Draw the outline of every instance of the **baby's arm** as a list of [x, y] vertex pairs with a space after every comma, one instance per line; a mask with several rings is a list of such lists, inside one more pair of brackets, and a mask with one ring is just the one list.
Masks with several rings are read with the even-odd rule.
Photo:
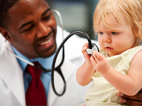
[[76, 79], [79, 84], [83, 86], [84, 86], [90, 83], [93, 72], [94, 74], [94, 69], [91, 63], [90, 58], [91, 56], [87, 54], [86, 49], [88, 48], [88, 44], [86, 43], [82, 48], [82, 50], [81, 50], [84, 57], [86, 61], [84, 62], [82, 66], [78, 68], [76, 75]]
[[92, 58], [91, 56], [91, 60], [92, 64], [96, 71], [100, 72], [107, 81], [109, 82], [117, 89], [121, 92], [127, 95], [135, 95], [142, 87], [142, 60], [141, 62], [142, 58], [142, 51], [140, 51], [140, 52], [136, 54], [131, 63], [128, 73], [128, 75], [124, 75], [120, 73], [110, 66], [107, 60], [107, 59], [104, 58], [100, 53], [96, 52], [94, 52]]

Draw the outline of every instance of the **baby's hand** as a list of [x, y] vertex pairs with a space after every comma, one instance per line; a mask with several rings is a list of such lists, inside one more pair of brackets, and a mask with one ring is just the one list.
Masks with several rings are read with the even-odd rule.
[[95, 51], [94, 51], [92, 56], [91, 57], [91, 62], [95, 70], [103, 74], [104, 73], [108, 71], [109, 71], [109, 70], [111, 67], [109, 63], [106, 58], [102, 56], [99, 52]]
[[82, 47], [82, 49], [81, 50], [84, 57], [87, 62], [90, 62], [90, 57], [91, 57], [86, 51], [86, 49], [90, 48], [88, 47], [88, 43], [85, 43]]

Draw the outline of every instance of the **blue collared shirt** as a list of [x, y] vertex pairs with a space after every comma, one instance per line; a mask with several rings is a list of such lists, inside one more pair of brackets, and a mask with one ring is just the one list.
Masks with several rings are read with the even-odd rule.
[[[54, 54], [48, 58], [41, 58], [29, 59], [25, 56], [23, 55], [19, 52], [12, 46], [12, 48], [15, 54], [20, 57], [26, 60], [31, 62], [35, 62], [35, 61], [39, 62], [42, 66], [43, 67], [47, 69], [51, 69], [52, 68], [52, 64], [54, 57], [55, 54]], [[26, 93], [28, 87], [30, 82], [31, 82], [32, 77], [29, 73], [25, 72], [25, 69], [28, 64], [27, 63], [22, 61], [23, 60], [17, 59], [20, 65], [22, 70], [23, 70], [24, 74], [23, 73], [24, 77], [23, 75], [24, 79], [24, 81], [25, 93]], [[51, 72], [42, 72], [41, 77], [40, 77], [45, 89], [46, 93], [46, 98], [48, 95], [48, 93], [50, 84], [51, 76]]]

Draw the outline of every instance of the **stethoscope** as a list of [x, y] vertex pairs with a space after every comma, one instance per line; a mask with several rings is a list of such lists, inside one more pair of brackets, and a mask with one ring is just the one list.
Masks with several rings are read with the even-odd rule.
[[[54, 92], [57, 96], [61, 96], [65, 93], [66, 89], [66, 82], [64, 77], [62, 73], [61, 66], [63, 65], [65, 54], [65, 50], [64, 45], [67, 40], [72, 36], [76, 34], [80, 34], [84, 36], [88, 41], [88, 43], [89, 49], [86, 50], [88, 54], [92, 55], [92, 54], [94, 50], [99, 52], [99, 50], [98, 46], [94, 43], [92, 43], [90, 38], [89, 37], [85, 32], [81, 31], [75, 31], [71, 33], [65, 38], [64, 39], [64, 35], [63, 31], [64, 31], [62, 18], [60, 13], [56, 10], [51, 10], [54, 12], [58, 15], [62, 30], [63, 40], [62, 42], [56, 51], [55, 54], [52, 65], [52, 69], [51, 70], [47, 69], [43, 68], [45, 67], [35, 65], [35, 64], [24, 59], [16, 55], [6, 47], [6, 40], [4, 45], [6, 49], [10, 52], [17, 58], [23, 61], [32, 66], [47, 72], [51, 72], [51, 84]], [[62, 93], [58, 93], [55, 88], [54, 79], [54, 73], [55, 71], [60, 75], [63, 81], [64, 85]], [[61, 49], [62, 47], [62, 59], [59, 65], [55, 67], [56, 60], [59, 53]]]

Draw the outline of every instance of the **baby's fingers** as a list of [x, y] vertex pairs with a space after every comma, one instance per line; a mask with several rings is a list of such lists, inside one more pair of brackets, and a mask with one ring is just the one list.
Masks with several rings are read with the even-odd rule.
[[87, 52], [84, 52], [83, 55], [86, 61], [90, 61], [90, 54], [89, 56]]
[[81, 51], [82, 53], [86, 52], [86, 49], [88, 49], [88, 43], [85, 43], [82, 47]]
[[92, 56], [94, 56], [92, 57], [96, 59], [94, 60], [101, 61], [105, 58], [99, 53], [100, 52], [94, 51]]
[[88, 46], [88, 43], [86, 43], [82, 46], [85, 47], [83, 46]]

